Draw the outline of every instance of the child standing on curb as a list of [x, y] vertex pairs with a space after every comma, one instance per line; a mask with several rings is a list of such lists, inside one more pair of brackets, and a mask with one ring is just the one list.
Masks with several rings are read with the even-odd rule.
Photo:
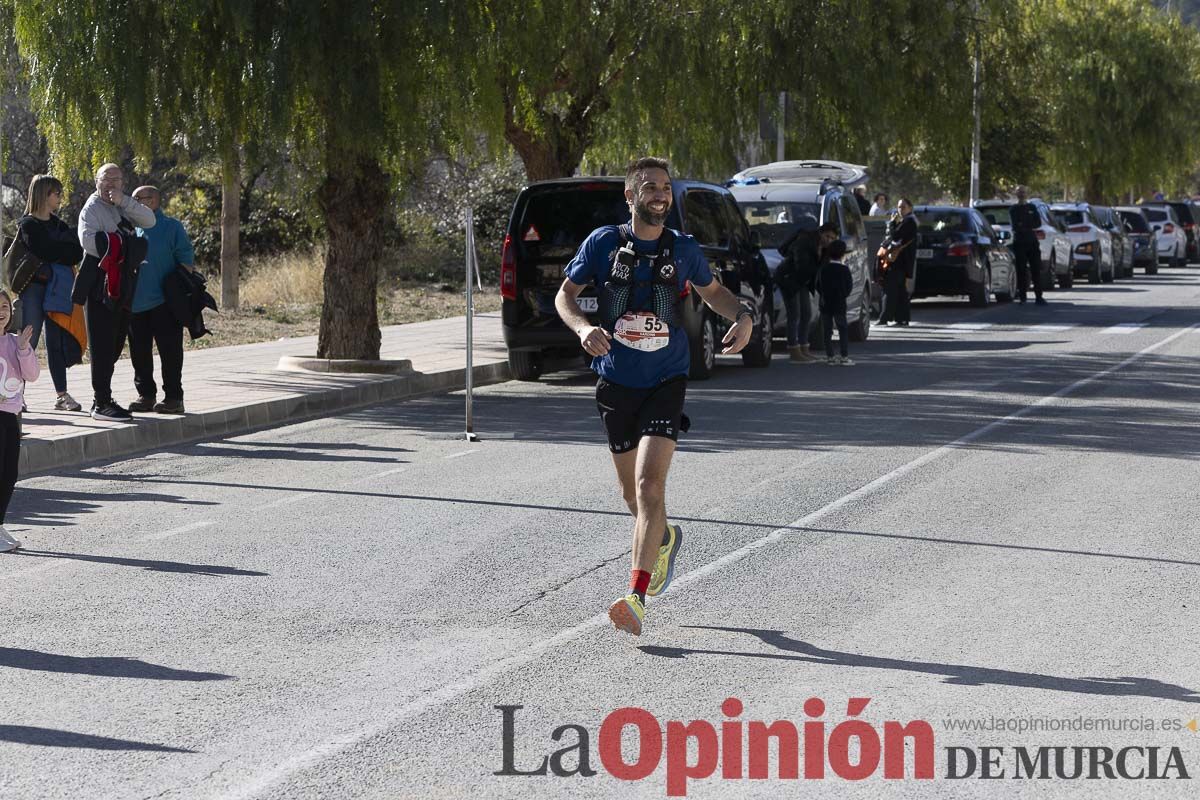
[[3, 524], [18, 476], [20, 445], [20, 420], [25, 382], [36, 380], [40, 371], [36, 355], [30, 344], [33, 331], [32, 326], [27, 326], [18, 334], [6, 333], [12, 318], [12, 301], [7, 292], [0, 291], [0, 332], [0, 368], [0, 552], [10, 552], [20, 547], [20, 543], [8, 533]]
[[[829, 259], [821, 266], [818, 276], [819, 299], [827, 364], [848, 366], [854, 363], [848, 356], [847, 298], [853, 287], [853, 278], [848, 267], [841, 262], [847, 250], [844, 240], [836, 239], [827, 246], [826, 253]], [[835, 358], [832, 343], [833, 328], [836, 324], [838, 333], [841, 358]]]

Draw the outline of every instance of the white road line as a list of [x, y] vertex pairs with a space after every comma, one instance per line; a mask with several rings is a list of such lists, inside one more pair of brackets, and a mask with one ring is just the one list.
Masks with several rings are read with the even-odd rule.
[[1068, 331], [1078, 326], [1074, 324], [1053, 324], [1047, 323], [1030, 326], [1024, 330], [1031, 332], [1044, 333]]
[[468, 455], [479, 451], [479, 449], [473, 449], [464, 451], [445, 456], [444, 459], [451, 459], [460, 457]]
[[383, 471], [370, 476], [370, 478], [381, 478], [402, 472], [408, 467], [399, 467]]
[[163, 532], [159, 532], [140, 537], [139, 541], [152, 541], [165, 539], [177, 535], [216, 525], [216, 521], [208, 520], [210, 521], [200, 521], [192, 523]]
[[1142, 328], [1146, 327], [1146, 323], [1121, 323], [1104, 329], [1099, 333], [1106, 334], [1126, 335], [1134, 333]]
[[[252, 799], [294, 774], [364, 740], [387, 731], [401, 721], [464, 695], [510, 669], [521, 667], [557, 646], [569, 643], [592, 630], [609, 624], [607, 612], [602, 612], [504, 659], [485, 666], [458, 682], [432, 691], [359, 730], [340, 735], [304, 752], [299, 753], [252, 778], [226, 797]], [[1199, 322], [1141, 350], [1115, 365], [1069, 385], [1023, 408], [905, 464], [784, 527], [776, 530], [674, 581], [663, 595], [679, 591], [683, 587], [703, 579], [796, 531], [792, 529], [807, 526], [855, 501], [871, 494], [896, 480], [984, 436], [999, 427], [1019, 419], [1121, 369], [1199, 327]]]
[[259, 510], [271, 509], [292, 504], [314, 496], [313, 492], [303, 492], [301, 493], [288, 495], [275, 501], [263, 505], [258, 507]]
[[947, 330], [976, 331], [984, 330], [993, 327], [993, 323], [982, 322], [978, 323], [962, 322], [964, 323], [954, 323], [944, 326]]

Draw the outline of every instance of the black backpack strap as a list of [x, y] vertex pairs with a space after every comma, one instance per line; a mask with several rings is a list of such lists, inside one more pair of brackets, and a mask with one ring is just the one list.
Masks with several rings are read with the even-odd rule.
[[630, 243], [633, 239], [632, 227], [629, 222], [618, 227], [619, 243], [620, 246]]

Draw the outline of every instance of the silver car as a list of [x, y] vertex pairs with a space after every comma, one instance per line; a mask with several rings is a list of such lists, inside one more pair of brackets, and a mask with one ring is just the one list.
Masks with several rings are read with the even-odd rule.
[[[1028, 201], [1037, 208], [1042, 223], [1036, 233], [1039, 243], [1042, 266], [1041, 285], [1043, 289], [1053, 288], [1056, 279], [1060, 288], [1071, 288], [1073, 284], [1073, 257], [1071, 241], [1065, 229], [1054, 218], [1049, 205], [1039, 198], [1033, 198]], [[1002, 200], [980, 200], [974, 206], [1011, 247], [1012, 230], [1008, 211], [1013, 202]]]

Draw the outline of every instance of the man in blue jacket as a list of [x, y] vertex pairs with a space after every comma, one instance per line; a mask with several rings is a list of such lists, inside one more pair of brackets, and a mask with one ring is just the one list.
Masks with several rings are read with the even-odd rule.
[[[153, 211], [156, 221], [153, 227], [139, 232], [149, 240], [148, 258], [141, 266], [131, 306], [130, 331], [130, 353], [135, 375], [134, 382], [139, 398], [129, 405], [129, 411], [184, 414], [182, 379], [183, 353], [183, 327], [171, 312], [163, 292], [164, 280], [180, 265], [192, 271], [194, 260], [193, 247], [180, 221], [164, 214], [161, 209], [162, 195], [154, 186], [141, 186], [134, 191], [133, 198]], [[153, 346], [157, 346], [161, 363], [164, 400], [156, 403], [157, 387], [154, 379]]]

